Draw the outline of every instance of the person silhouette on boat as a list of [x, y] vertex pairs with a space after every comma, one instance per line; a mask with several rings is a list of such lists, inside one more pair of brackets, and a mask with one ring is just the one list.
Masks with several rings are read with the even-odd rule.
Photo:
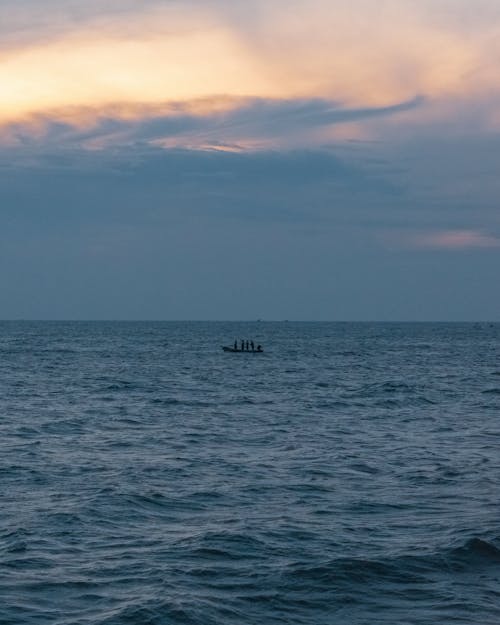
[[237, 351], [238, 349], [237, 340], [235, 340], [234, 343], [234, 350]]
[[245, 343], [242, 339], [241, 341], [241, 351], [244, 351], [244, 347]]
[[250, 342], [251, 351], [255, 351], [254, 343], [253, 340], [251, 341]]
[[249, 351], [249, 342], [247, 339], [246, 344], [246, 351]]
[[262, 346], [259, 344], [257, 347], [257, 352], [262, 352], [263, 350], [262, 351]]

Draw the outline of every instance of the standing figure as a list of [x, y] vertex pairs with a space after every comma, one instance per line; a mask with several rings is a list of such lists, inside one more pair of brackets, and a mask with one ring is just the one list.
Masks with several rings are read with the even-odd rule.
[[250, 343], [251, 349], [253, 352], [254, 350], [254, 344], [253, 339]]
[[238, 348], [237, 344], [237, 340], [235, 340], [234, 343], [234, 349], [236, 352]]
[[249, 342], [247, 339], [246, 344], [246, 351], [250, 350], [249, 349]]
[[243, 340], [241, 340], [241, 351], [244, 351], [244, 346], [245, 344]]

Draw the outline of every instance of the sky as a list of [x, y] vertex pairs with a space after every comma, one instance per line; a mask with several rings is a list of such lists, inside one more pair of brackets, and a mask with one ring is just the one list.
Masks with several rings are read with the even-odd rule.
[[494, 0], [219, 0], [2, 0], [0, 7], [0, 319], [110, 319], [438, 321], [500, 321], [500, 2]]

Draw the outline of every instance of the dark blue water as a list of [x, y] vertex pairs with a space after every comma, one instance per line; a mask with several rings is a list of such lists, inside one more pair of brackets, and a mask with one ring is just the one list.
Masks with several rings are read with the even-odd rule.
[[[6, 323], [0, 323], [0, 624], [100, 625], [447, 624], [499, 624], [500, 618], [500, 324], [102, 323]], [[267, 351], [263, 354], [224, 354], [219, 347], [236, 339], [258, 340]]]

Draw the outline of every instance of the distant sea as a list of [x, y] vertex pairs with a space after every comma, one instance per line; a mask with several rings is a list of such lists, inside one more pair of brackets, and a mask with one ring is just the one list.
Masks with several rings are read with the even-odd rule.
[[[500, 324], [284, 323], [241, 323], [1, 322], [0, 327], [0, 621], [1, 625], [498, 625], [500, 621]], [[251, 340], [264, 346], [264, 354], [225, 354], [220, 347], [236, 341]]]

